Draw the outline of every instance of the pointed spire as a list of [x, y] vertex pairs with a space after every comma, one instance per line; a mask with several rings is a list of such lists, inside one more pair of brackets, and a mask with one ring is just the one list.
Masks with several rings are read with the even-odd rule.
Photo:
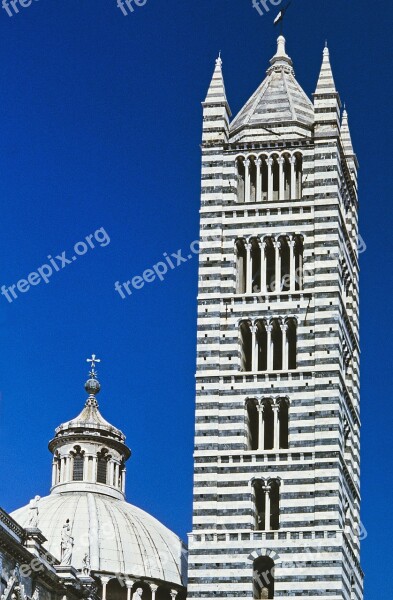
[[222, 69], [221, 51], [215, 63], [215, 68], [205, 101], [202, 103], [204, 116], [203, 131], [203, 143], [213, 143], [227, 141], [229, 129], [229, 120], [231, 116], [230, 108], [227, 100]]
[[345, 157], [354, 157], [354, 152], [350, 132], [348, 122], [348, 115], [345, 106], [342, 117], [341, 130], [341, 138]]
[[270, 61], [271, 66], [280, 65], [286, 66], [288, 65], [292, 66], [292, 62], [291, 58], [287, 55], [285, 46], [286, 42], [284, 36], [280, 35], [277, 40], [277, 52]]
[[222, 70], [222, 66], [221, 51], [219, 56], [216, 60], [214, 73], [210, 84], [205, 103], [214, 104], [218, 104], [227, 103], [227, 100], [224, 82]]
[[330, 62], [330, 58], [328, 46], [327, 47], [327, 40], [325, 43], [325, 47], [323, 51], [323, 59], [320, 73], [316, 89], [316, 94], [336, 94], [337, 92], [334, 80]]

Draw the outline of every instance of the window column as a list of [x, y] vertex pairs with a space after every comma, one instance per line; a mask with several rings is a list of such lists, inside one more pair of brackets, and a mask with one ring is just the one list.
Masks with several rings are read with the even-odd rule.
[[125, 492], [125, 485], [126, 473], [126, 469], [124, 466], [121, 473], [121, 490], [124, 494]]
[[135, 582], [134, 580], [128, 579], [125, 582], [125, 584], [127, 588], [127, 600], [131, 600], [131, 596], [132, 588]]
[[288, 368], [288, 355], [289, 357], [288, 339], [287, 334], [288, 326], [285, 322], [281, 324], [282, 336], [282, 370], [287, 372]]
[[97, 456], [93, 456], [92, 459], [92, 463], [91, 480], [92, 482], [96, 482], [97, 480]]
[[109, 577], [105, 576], [101, 576], [100, 579], [101, 579], [102, 587], [102, 600], [106, 600], [106, 591], [107, 585], [110, 579]]
[[295, 173], [296, 158], [295, 156], [291, 156], [290, 160], [291, 168], [291, 189], [290, 196], [291, 200], [295, 200], [297, 199], [296, 180], [296, 171]]
[[273, 173], [272, 168], [273, 164], [273, 160], [274, 159], [270, 158], [267, 160], [268, 172], [268, 191], [267, 200], [272, 202], [273, 198]]
[[267, 336], [267, 370], [269, 371], [273, 370], [273, 346], [272, 337], [273, 325], [269, 324], [266, 326]]
[[256, 166], [256, 203], [260, 203], [262, 199], [262, 176], [261, 169], [262, 161], [259, 157], [255, 162]]
[[284, 200], [284, 184], [285, 186], [284, 177], [284, 160], [283, 156], [278, 158], [279, 170], [279, 200]]
[[151, 600], [155, 600], [157, 589], [158, 591], [158, 586], [155, 584], [150, 584], [149, 583], [152, 594]]
[[250, 161], [251, 160], [248, 159], [244, 160], [245, 174], [245, 202], [250, 202]]
[[251, 371], [258, 371], [258, 344], [257, 333], [258, 329], [256, 325], [255, 324], [250, 326], [250, 330], [252, 335], [251, 354]]
[[267, 289], [266, 274], [266, 242], [262, 241], [260, 245], [261, 249], [261, 279], [260, 277], [261, 283], [261, 293], [266, 293]]
[[251, 252], [252, 246], [250, 242], [245, 243], [246, 251], [246, 294], [251, 294], [252, 292], [252, 259]]
[[119, 488], [119, 467], [120, 467], [119, 463], [116, 462], [114, 465], [114, 484], [116, 488]]
[[265, 486], [262, 488], [265, 494], [265, 531], [270, 531], [270, 510], [271, 512], [270, 505], [270, 486]]
[[258, 412], [259, 421], [258, 436], [258, 449], [260, 450], [264, 450], [264, 414], [263, 416], [264, 410], [264, 406], [265, 405], [261, 404], [257, 406]]
[[275, 255], [275, 292], [278, 293], [281, 291], [281, 253], [280, 251], [281, 247], [281, 243], [280, 241], [276, 241], [275, 243], [274, 241]]
[[288, 243], [289, 244], [290, 254], [290, 291], [292, 292], [296, 290], [296, 280], [297, 274], [296, 274], [295, 251], [295, 247], [296, 241], [292, 238], [291, 238]]
[[57, 482], [57, 460], [55, 459], [53, 459], [52, 466], [52, 488]]
[[273, 448], [276, 450], [280, 449], [279, 448], [279, 438], [280, 440], [279, 433], [279, 405], [275, 404], [272, 407], [273, 411], [274, 423], [274, 439]]

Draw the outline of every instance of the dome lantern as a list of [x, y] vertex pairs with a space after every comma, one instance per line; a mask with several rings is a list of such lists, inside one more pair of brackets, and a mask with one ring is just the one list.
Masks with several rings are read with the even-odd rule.
[[53, 455], [52, 476], [52, 484], [51, 493], [59, 493], [77, 491], [92, 491], [121, 499], [125, 498], [125, 479], [126, 471], [125, 464], [131, 453], [125, 442], [125, 437], [123, 433], [105, 420], [101, 415], [96, 397], [101, 388], [95, 366], [101, 361], [93, 353], [92, 358], [86, 360], [91, 364], [88, 378], [84, 386], [88, 396], [82, 411], [77, 417], [59, 426], [55, 432], [55, 437], [49, 442], [49, 448]]

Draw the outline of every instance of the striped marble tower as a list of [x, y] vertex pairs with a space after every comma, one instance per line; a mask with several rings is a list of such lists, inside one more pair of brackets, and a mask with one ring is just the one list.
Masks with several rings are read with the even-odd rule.
[[202, 176], [196, 394], [196, 420], [193, 528], [189, 541], [189, 598], [232, 599], [306, 597], [312, 600], [362, 600], [362, 575], [359, 560], [359, 379], [357, 166], [345, 112], [340, 124], [341, 105], [332, 74], [328, 48], [324, 50], [322, 68], [312, 103], [295, 79], [292, 62], [285, 49], [285, 39], [280, 35], [277, 50], [262, 84], [232, 122], [222, 74], [222, 61], [219, 57], [203, 109]]

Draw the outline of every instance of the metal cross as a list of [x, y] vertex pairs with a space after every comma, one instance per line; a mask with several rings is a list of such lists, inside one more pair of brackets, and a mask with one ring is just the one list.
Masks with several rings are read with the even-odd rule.
[[85, 360], [90, 363], [91, 363], [91, 368], [94, 372], [94, 369], [96, 365], [96, 363], [100, 363], [101, 361], [101, 360], [97, 358], [95, 354], [92, 354], [92, 357]]

